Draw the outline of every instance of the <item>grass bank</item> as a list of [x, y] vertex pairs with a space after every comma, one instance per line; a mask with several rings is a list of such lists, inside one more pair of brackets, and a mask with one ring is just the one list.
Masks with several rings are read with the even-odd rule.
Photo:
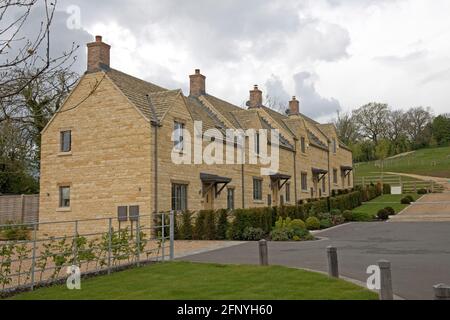
[[199, 299], [253, 299], [257, 300], [272, 299], [327, 299], [372, 300], [377, 299], [377, 295], [369, 290], [339, 279], [333, 279], [321, 274], [302, 270], [279, 266], [259, 267], [261, 266], [207, 264], [184, 262], [169, 262], [156, 264], [114, 273], [108, 276], [103, 276], [82, 280], [81, 285], [81, 290], [68, 290], [64, 284], [17, 295], [12, 299], [26, 299], [30, 300], [41, 299], [51, 300], [70, 299], [165, 299], [173, 300], [182, 299], [194, 300]]

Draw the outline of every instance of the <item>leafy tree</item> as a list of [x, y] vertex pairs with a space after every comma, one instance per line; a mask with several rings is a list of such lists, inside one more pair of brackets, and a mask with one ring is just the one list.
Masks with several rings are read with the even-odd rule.
[[429, 127], [432, 121], [432, 116], [430, 108], [418, 107], [409, 109], [405, 114], [406, 124], [406, 131], [409, 137], [411, 144], [414, 149], [427, 146], [430, 144], [431, 136], [431, 128]]
[[433, 121], [432, 126], [433, 137], [436, 141], [437, 144], [441, 146], [448, 145], [450, 142], [450, 114], [445, 114], [437, 116]]
[[386, 134], [387, 122], [387, 118], [389, 113], [389, 109], [387, 104], [377, 103], [369, 103], [357, 109], [353, 112], [353, 116], [355, 123], [359, 128], [359, 132], [362, 137], [369, 139], [376, 145], [381, 137]]
[[341, 141], [348, 145], [355, 142], [358, 138], [358, 128], [353, 118], [351, 113], [345, 113], [341, 114], [338, 110], [337, 115], [337, 119], [334, 120], [335, 128], [336, 126], [338, 136]]

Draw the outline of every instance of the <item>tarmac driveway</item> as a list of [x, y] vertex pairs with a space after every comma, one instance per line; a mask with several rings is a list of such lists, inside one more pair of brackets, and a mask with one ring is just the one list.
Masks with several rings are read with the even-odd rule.
[[[317, 235], [326, 239], [316, 241], [300, 242], [269, 242], [269, 264], [306, 268], [322, 271], [327, 271], [326, 247], [330, 245], [336, 246], [338, 250], [339, 266], [341, 275], [361, 281], [365, 283], [367, 278], [366, 270], [368, 266], [374, 264], [382, 258], [391, 261], [394, 294], [407, 299], [433, 299], [432, 285], [440, 283], [450, 284], [450, 222], [399, 222], [395, 223], [383, 222], [372, 223], [352, 223], [344, 225], [321, 232]], [[180, 258], [188, 261], [242, 264], [258, 264], [258, 242], [248, 242], [244, 244]]]

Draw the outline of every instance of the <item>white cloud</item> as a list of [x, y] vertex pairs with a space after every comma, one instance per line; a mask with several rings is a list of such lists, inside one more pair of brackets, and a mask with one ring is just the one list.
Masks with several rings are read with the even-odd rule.
[[[298, 96], [307, 114], [324, 119], [333, 117], [337, 108], [352, 109], [371, 101], [387, 102], [397, 109], [420, 105], [430, 106], [438, 113], [446, 112], [449, 98], [450, 38], [450, 2], [446, 0], [427, 1], [423, 0], [327, 0], [304, 1], [286, 0], [281, 1], [239, 0], [158, 1], [132, 0], [126, 2], [117, 0], [102, 1], [72, 0], [69, 5], [80, 5], [83, 30], [71, 31], [63, 29], [61, 20], [53, 35], [57, 48], [74, 41], [84, 46], [87, 34], [102, 34], [105, 41], [112, 45], [112, 67], [170, 88], [182, 88], [187, 94], [188, 76], [197, 67], [207, 76], [207, 91], [239, 105], [248, 99], [248, 92], [254, 84], [260, 84], [266, 92], [279, 94], [287, 101], [293, 94]], [[85, 61], [84, 49], [80, 49], [79, 69], [84, 72]], [[61, 18], [67, 15], [60, 11]], [[60, 3], [61, 9], [67, 4]]]

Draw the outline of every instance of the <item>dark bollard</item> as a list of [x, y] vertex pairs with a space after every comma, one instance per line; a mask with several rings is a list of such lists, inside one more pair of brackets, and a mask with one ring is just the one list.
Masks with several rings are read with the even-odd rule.
[[328, 268], [328, 273], [330, 277], [340, 278], [339, 277], [338, 262], [337, 253], [337, 249], [336, 247], [328, 246], [327, 248]]
[[269, 265], [268, 260], [268, 252], [267, 241], [263, 239], [259, 241], [259, 255], [260, 265], [265, 266]]

